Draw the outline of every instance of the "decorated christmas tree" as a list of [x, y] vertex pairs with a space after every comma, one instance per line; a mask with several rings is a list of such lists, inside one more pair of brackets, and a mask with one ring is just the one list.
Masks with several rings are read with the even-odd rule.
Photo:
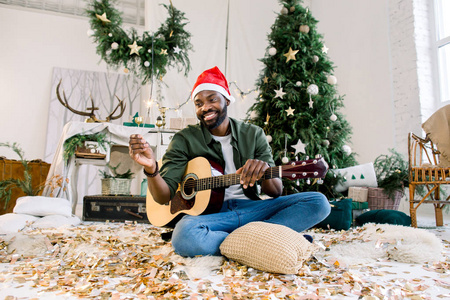
[[346, 180], [337, 175], [331, 170], [356, 165], [355, 155], [350, 146], [351, 127], [339, 110], [344, 107], [343, 97], [339, 95], [336, 88], [337, 78], [333, 75], [334, 67], [327, 54], [328, 49], [323, 41], [323, 36], [317, 32], [316, 26], [318, 22], [307, 8], [302, 7], [299, 0], [280, 0], [282, 8], [268, 36], [269, 43], [265, 57], [261, 60], [265, 66], [262, 70], [256, 84], [260, 93], [259, 98], [248, 111], [249, 121], [263, 128], [273, 151], [274, 158], [277, 165], [296, 160], [302, 160], [322, 156], [329, 166], [330, 170], [324, 180], [285, 180], [284, 185], [286, 194], [304, 191], [321, 191], [330, 198], [339, 196], [332, 188], [340, 180]]

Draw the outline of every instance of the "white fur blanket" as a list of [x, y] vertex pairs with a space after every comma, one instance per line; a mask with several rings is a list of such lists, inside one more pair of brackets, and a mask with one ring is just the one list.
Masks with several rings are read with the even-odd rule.
[[418, 263], [420, 264], [428, 262], [439, 261], [443, 259], [443, 243], [435, 234], [423, 229], [395, 225], [381, 224], [367, 224], [363, 227], [354, 229], [344, 233], [340, 236], [341, 242], [329, 245], [329, 251], [321, 251], [315, 256], [321, 259], [325, 259], [330, 262], [337, 262], [342, 265], [349, 266], [353, 265], [371, 263], [382, 260], [392, 260], [405, 263]]

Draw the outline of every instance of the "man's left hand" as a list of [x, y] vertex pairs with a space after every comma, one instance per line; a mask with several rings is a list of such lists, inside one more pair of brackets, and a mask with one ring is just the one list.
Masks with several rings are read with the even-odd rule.
[[236, 172], [236, 174], [240, 174], [240, 182], [243, 186], [245, 190], [248, 186], [252, 187], [257, 181], [263, 177], [264, 173], [269, 167], [267, 162], [255, 159], [249, 159], [243, 167], [239, 168]]

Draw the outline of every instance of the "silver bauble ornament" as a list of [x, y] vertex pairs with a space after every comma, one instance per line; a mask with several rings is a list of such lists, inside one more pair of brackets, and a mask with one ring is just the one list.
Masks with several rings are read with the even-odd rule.
[[285, 164], [287, 164], [289, 162], [289, 158], [285, 156], [282, 158], [282, 163]]
[[277, 53], [277, 49], [273, 47], [271, 47], [268, 51], [269, 55], [273, 56]]
[[119, 48], [119, 44], [117, 42], [113, 42], [111, 45], [111, 49], [115, 50]]
[[113, 34], [111, 33], [108, 34], [109, 37], [113, 37]]
[[351, 147], [347, 145], [343, 145], [342, 147], [342, 151], [347, 155], [349, 155], [353, 152], [352, 151]]
[[150, 66], [150, 62], [149, 61], [145, 61], [144, 64], [145, 67], [149, 67]]
[[287, 15], [289, 11], [288, 10], [286, 7], [283, 7], [280, 12], [281, 12], [282, 15]]
[[259, 115], [257, 111], [252, 110], [250, 114], [250, 119], [254, 119], [258, 118]]
[[316, 63], [319, 61], [319, 57], [316, 55], [314, 55], [313, 58], [313, 62]]
[[337, 120], [337, 116], [334, 114], [333, 113], [330, 117], [330, 120], [334, 122], [335, 121]]
[[315, 84], [310, 84], [307, 88], [307, 93], [311, 95], [317, 95], [319, 91], [319, 89], [317, 85]]
[[266, 138], [268, 143], [271, 143], [272, 141], [272, 136], [271, 135], [267, 135]]
[[326, 140], [326, 139], [322, 141], [322, 144], [326, 147], [328, 147], [330, 144], [329, 140]]
[[299, 87], [303, 84], [302, 83], [301, 81], [297, 81], [295, 85], [298, 87]]
[[327, 78], [327, 83], [331, 85], [335, 85], [337, 82], [337, 78], [335, 76], [331, 75], [330, 74]]

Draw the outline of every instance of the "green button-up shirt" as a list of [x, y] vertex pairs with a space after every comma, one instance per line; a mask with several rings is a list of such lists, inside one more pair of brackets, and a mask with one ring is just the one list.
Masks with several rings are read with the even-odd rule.
[[[215, 141], [207, 128], [200, 124], [189, 126], [175, 134], [167, 150], [162, 159], [162, 165], [160, 170], [160, 174], [169, 186], [171, 194], [171, 198], [174, 196], [179, 184], [182, 180], [187, 164], [190, 160], [200, 156], [220, 164], [225, 170], [225, 163], [220, 142]], [[230, 118], [232, 139], [231, 144], [233, 148], [233, 157], [236, 170], [243, 166], [248, 159], [258, 159], [266, 162], [271, 166], [275, 166], [272, 155], [272, 150], [261, 127]], [[256, 185], [243, 190], [245, 195], [251, 199], [259, 199], [258, 190]]]

